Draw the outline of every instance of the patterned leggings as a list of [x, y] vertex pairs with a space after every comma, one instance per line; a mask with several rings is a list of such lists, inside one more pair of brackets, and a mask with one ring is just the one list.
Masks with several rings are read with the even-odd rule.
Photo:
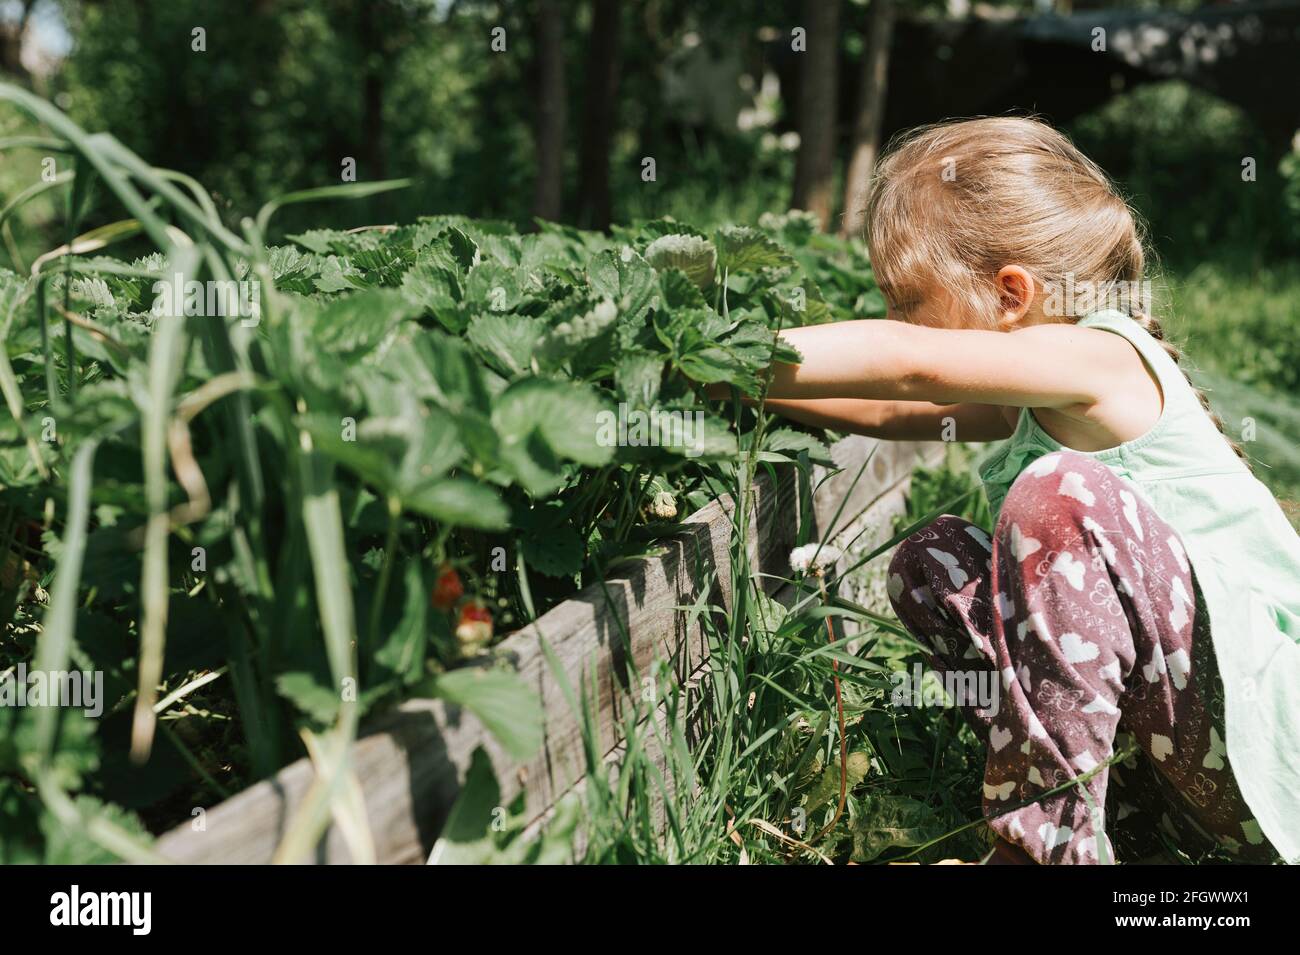
[[[933, 647], [932, 666], [961, 685], [992, 688], [964, 712], [988, 748], [982, 802], [992, 831], [1042, 864], [1091, 864], [1114, 858], [1117, 843], [1124, 858], [1140, 858], [1158, 845], [1157, 829], [1190, 852], [1219, 848], [1243, 860], [1270, 861], [1274, 853], [1238, 792], [1224, 744], [1222, 691], [1208, 631], [1208, 618], [1179, 537], [1127, 482], [1090, 457], [1066, 451], [1047, 455], [1026, 468], [1009, 491], [993, 536], [964, 519], [945, 515], [902, 543], [892, 560], [888, 585], [895, 611], [909, 631]], [[1011, 812], [1007, 808], [1093, 772], [1088, 778]], [[1140, 752], [1109, 767], [1117, 741], [1125, 749], [1135, 740]]]

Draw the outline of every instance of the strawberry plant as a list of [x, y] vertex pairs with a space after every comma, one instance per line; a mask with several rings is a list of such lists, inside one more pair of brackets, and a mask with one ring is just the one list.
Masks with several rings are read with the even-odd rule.
[[[456, 667], [625, 560], [641, 555], [736, 474], [739, 449], [759, 451], [764, 461], [827, 457], [819, 437], [789, 428], [755, 429], [751, 412], [703, 400], [703, 386], [720, 383], [757, 397], [770, 359], [798, 357], [775, 342], [779, 327], [883, 311], [860, 248], [814, 232], [798, 214], [706, 232], [668, 218], [619, 228], [610, 237], [542, 222], [525, 234], [508, 224], [440, 215], [359, 230], [316, 229], [268, 244], [274, 213], [285, 204], [367, 195], [401, 183], [353, 184], [282, 196], [236, 227], [223, 221], [201, 184], [147, 164], [105, 134], [88, 134], [31, 93], [0, 84], [0, 97], [47, 127], [51, 138], [32, 144], [65, 158], [69, 242], [0, 273], [0, 384], [8, 414], [0, 425], [0, 549], [4, 610], [0, 674], [19, 665], [102, 672], [106, 705], [101, 720], [45, 709], [0, 708], [0, 857], [50, 859], [69, 849], [64, 830], [95, 858], [149, 858], [146, 831], [157, 831], [309, 750], [328, 781], [350, 776], [347, 753], [362, 715], [413, 694], [444, 695], [476, 712], [520, 755], [537, 748], [537, 700], [505, 672], [482, 694]], [[287, 859], [316, 839], [330, 818], [327, 798], [293, 819], [281, 850]], [[114, 194], [126, 218], [84, 231], [79, 216], [91, 186]], [[114, 259], [105, 251], [128, 242], [152, 244], [154, 252]]]

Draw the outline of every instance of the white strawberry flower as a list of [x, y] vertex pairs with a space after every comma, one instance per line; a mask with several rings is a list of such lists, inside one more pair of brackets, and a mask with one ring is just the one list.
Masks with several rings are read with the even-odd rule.
[[811, 543], [794, 549], [790, 552], [789, 561], [792, 571], [798, 574], [821, 576], [841, 559], [842, 553], [839, 549], [827, 544]]

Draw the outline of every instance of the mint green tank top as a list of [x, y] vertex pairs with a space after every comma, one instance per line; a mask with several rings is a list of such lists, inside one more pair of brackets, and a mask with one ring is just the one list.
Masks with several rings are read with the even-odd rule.
[[[1227, 753], [1240, 788], [1260, 830], [1243, 832], [1246, 840], [1257, 841], [1261, 831], [1289, 864], [1300, 864], [1300, 539], [1267, 488], [1250, 473], [1203, 410], [1192, 387], [1162, 345], [1126, 314], [1104, 310], [1081, 319], [1079, 325], [1114, 332], [1129, 341], [1156, 375], [1165, 401], [1158, 423], [1139, 438], [1099, 452], [1085, 452], [1131, 483], [1181, 538], [1208, 607], [1214, 649], [1224, 687]], [[1014, 435], [980, 465], [980, 473], [995, 519], [1013, 481], [1033, 460], [1064, 447], [1042, 429], [1029, 409], [1023, 409]]]

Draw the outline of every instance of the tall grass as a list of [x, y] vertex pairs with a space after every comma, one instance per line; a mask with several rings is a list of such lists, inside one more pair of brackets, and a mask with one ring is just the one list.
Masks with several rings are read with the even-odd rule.
[[[724, 609], [705, 600], [683, 609], [688, 627], [700, 627], [708, 648], [708, 662], [694, 683], [685, 687], [662, 662], [649, 674], [629, 673], [628, 686], [641, 688], [647, 675], [659, 689], [652, 702], [628, 693], [621, 730], [626, 742], [609, 756], [597, 738], [594, 703], [583, 686], [566, 690], [585, 731], [587, 774], [580, 797], [585, 804], [581, 861], [588, 863], [761, 863], [873, 861], [906, 855], [925, 845], [918, 858], [927, 861], [955, 855], [974, 860], [984, 848], [984, 834], [969, 822], [979, 817], [983, 754], [954, 709], [902, 710], [890, 706], [891, 670], [921, 662], [922, 650], [883, 608], [863, 607], [837, 594], [839, 578], [829, 579], [829, 590], [816, 578], [765, 578], [755, 572], [745, 545], [755, 515], [753, 462], [737, 467], [725, 489], [739, 505], [733, 511]], [[954, 466], [920, 474], [908, 513], [889, 539], [854, 555], [853, 576], [875, 571], [897, 542], [939, 514], [981, 506], [964, 471]], [[842, 681], [846, 732], [840, 735], [831, 683], [835, 675]], [[718, 574], [700, 566], [699, 593], [714, 593]], [[841, 791], [847, 795], [844, 814], [837, 812]], [[833, 640], [827, 640], [828, 620], [836, 624]]]

